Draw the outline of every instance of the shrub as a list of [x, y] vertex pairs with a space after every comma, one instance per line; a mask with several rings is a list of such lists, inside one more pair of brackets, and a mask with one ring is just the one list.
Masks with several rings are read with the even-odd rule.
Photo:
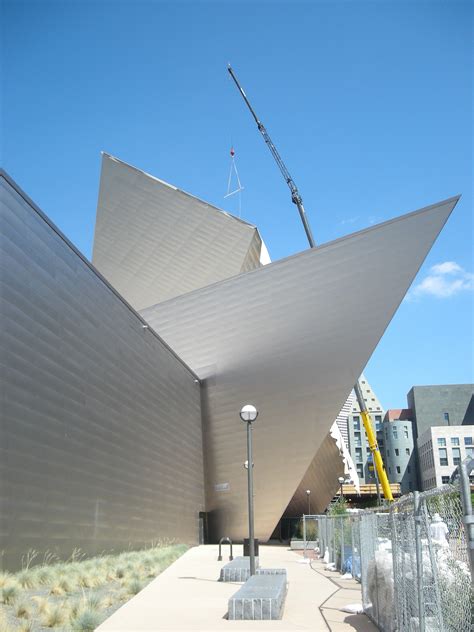
[[52, 605], [49, 609], [44, 612], [42, 620], [42, 625], [46, 627], [56, 627], [65, 624], [69, 622], [70, 615], [70, 611], [67, 606], [64, 602], [57, 604]]
[[126, 589], [129, 594], [134, 595], [138, 594], [142, 589], [144, 587], [144, 583], [142, 581], [139, 577], [133, 577], [125, 586]]
[[45, 614], [50, 608], [51, 602], [45, 597], [38, 596], [34, 596], [33, 595], [32, 600], [36, 605], [37, 612], [40, 616], [41, 615]]
[[30, 620], [25, 620], [20, 623], [18, 627], [15, 628], [15, 632], [34, 632], [35, 628], [35, 623], [33, 619], [28, 619]]
[[30, 604], [27, 600], [23, 599], [18, 599], [13, 604], [13, 614], [18, 618], [30, 619], [32, 613]]
[[54, 582], [56, 577], [55, 572], [50, 568], [46, 567], [42, 567], [36, 571], [36, 580], [39, 585], [45, 585], [50, 584]]
[[0, 588], [3, 588], [6, 584], [10, 582], [12, 578], [12, 575], [6, 571], [2, 572], [0, 572]]
[[93, 632], [98, 626], [101, 622], [101, 617], [97, 611], [92, 609], [84, 610], [78, 614], [72, 623], [73, 629], [82, 632]]
[[2, 601], [6, 604], [10, 604], [17, 599], [18, 599], [21, 593], [21, 589], [19, 585], [15, 582], [11, 582], [3, 587], [2, 592]]

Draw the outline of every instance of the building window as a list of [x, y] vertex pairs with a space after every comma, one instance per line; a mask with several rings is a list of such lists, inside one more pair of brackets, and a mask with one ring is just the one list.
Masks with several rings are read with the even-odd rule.
[[363, 478], [363, 465], [359, 463], [359, 464], [356, 465], [357, 473], [360, 478]]
[[399, 449], [395, 448], [395, 456], [399, 456]]
[[366, 447], [366, 454], [368, 455], [372, 454], [371, 453], [370, 447]]
[[448, 466], [447, 448], [439, 448], [439, 462], [440, 466]]
[[391, 456], [390, 455], [390, 450], [387, 449], [387, 457]]
[[375, 420], [376, 422], [380, 422], [382, 421], [382, 417], [379, 415], [375, 415]]
[[388, 470], [389, 470], [389, 474], [391, 474], [391, 467], [389, 467]]
[[396, 429], [395, 425], [392, 429], [392, 434], [394, 439], [397, 439], [398, 437], [397, 427]]
[[356, 461], [362, 462], [362, 449], [361, 447], [357, 447], [355, 450]]
[[354, 430], [360, 430], [360, 417], [358, 416], [353, 416], [353, 424]]
[[441, 437], [437, 439], [437, 445], [440, 446], [446, 446], [446, 439], [442, 437]]
[[459, 446], [460, 444], [460, 442], [459, 437], [451, 437], [451, 445], [454, 446]]
[[459, 465], [461, 461], [461, 459], [460, 448], [452, 448], [453, 464], [454, 465]]
[[449, 482], [450, 477], [448, 476], [442, 476], [441, 479], [442, 484], [448, 484]]
[[449, 425], [449, 413], [445, 412], [444, 415], [444, 419]]
[[384, 446], [384, 441], [383, 439], [379, 439], [378, 442], [379, 446], [382, 447]]
[[404, 432], [404, 436], [407, 440], [409, 437], [409, 433], [407, 429], [405, 429]]
[[470, 458], [474, 458], [474, 447], [466, 447], [466, 457]]
[[356, 447], [361, 447], [361, 433], [359, 432], [354, 432], [354, 443]]
[[406, 455], [410, 455], [410, 450], [411, 449], [407, 448], [404, 450], [406, 451]]
[[401, 473], [400, 466], [396, 466], [396, 470], [399, 475]]
[[469, 446], [473, 445], [473, 437], [464, 437], [464, 444], [465, 446]]

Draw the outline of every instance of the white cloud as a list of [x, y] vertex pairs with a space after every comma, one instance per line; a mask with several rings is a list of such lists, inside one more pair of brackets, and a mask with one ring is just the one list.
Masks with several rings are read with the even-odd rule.
[[430, 270], [431, 273], [437, 275], [449, 274], [464, 273], [463, 268], [456, 263], [452, 261], [448, 261], [446, 262], [434, 265]]
[[413, 289], [408, 296], [410, 297], [433, 296], [437, 298], [447, 298], [464, 291], [469, 291], [474, 289], [474, 274], [467, 272], [455, 262], [451, 261], [440, 263], [431, 267], [427, 276], [418, 284]]

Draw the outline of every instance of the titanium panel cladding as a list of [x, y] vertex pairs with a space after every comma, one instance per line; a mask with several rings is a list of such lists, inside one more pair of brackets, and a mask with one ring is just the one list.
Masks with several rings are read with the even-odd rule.
[[[214, 537], [243, 538], [247, 529], [247, 506], [246, 477], [243, 465], [246, 458], [246, 432], [237, 414], [244, 403], [253, 403], [260, 412], [254, 431], [256, 536], [263, 540], [268, 538], [321, 447], [333, 422], [395, 312], [458, 198], [452, 198], [421, 210], [291, 257], [149, 308], [142, 312], [144, 317], [203, 381], [203, 406], [207, 508], [214, 523]], [[371, 301], [365, 300], [365, 288], [371, 286]], [[329, 461], [321, 454], [322, 463]], [[333, 466], [337, 478], [338, 465]]]
[[262, 241], [255, 227], [113, 157], [103, 153], [102, 167], [93, 254], [93, 263], [134, 308], [140, 309], [252, 269], [260, 267]]
[[49, 550], [68, 557], [77, 546], [89, 554], [142, 546], [160, 538], [173, 538], [194, 544], [198, 537], [198, 512], [204, 510], [204, 489], [200, 389], [194, 375], [122, 299], [4, 174], [0, 178], [1, 244], [0, 359], [1, 398], [0, 485], [1, 506], [0, 549], [4, 551], [3, 566], [14, 569], [27, 549]]

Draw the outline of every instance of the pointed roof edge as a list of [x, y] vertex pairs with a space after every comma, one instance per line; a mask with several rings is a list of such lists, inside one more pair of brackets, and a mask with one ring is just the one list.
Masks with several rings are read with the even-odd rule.
[[[452, 203], [452, 207], [447, 215], [440, 228], [439, 234], [445, 225], [461, 196], [461, 193], [422, 208], [396, 217], [338, 238], [325, 243], [314, 248], [310, 248], [269, 263], [261, 267], [210, 284], [201, 288], [198, 288], [187, 293], [150, 306], [139, 311], [142, 313], [158, 305], [162, 305], [166, 303], [178, 301], [182, 298], [204, 290], [231, 282], [235, 279], [254, 274], [260, 273], [284, 264], [294, 259], [312, 255], [341, 242], [347, 241], [357, 236], [377, 231], [386, 226], [403, 221], [409, 218], [428, 213], [433, 209], [440, 206]], [[414, 278], [419, 271], [424, 259], [416, 271]]]
[[192, 376], [197, 382], [201, 382], [198, 376], [193, 370], [176, 352], [148, 323], [143, 317], [110, 283], [102, 274], [56, 225], [24, 191], [8, 173], [4, 169], [0, 167], [0, 179], [2, 178], [49, 227], [82, 261], [91, 271], [124, 305], [147, 329]]
[[199, 202], [225, 215], [231, 219], [243, 224], [257, 231], [257, 232], [263, 244], [263, 240], [257, 226], [238, 217], [214, 205], [167, 182], [143, 170], [104, 151], [101, 151], [101, 155], [106, 157], [131, 169], [181, 194]]

